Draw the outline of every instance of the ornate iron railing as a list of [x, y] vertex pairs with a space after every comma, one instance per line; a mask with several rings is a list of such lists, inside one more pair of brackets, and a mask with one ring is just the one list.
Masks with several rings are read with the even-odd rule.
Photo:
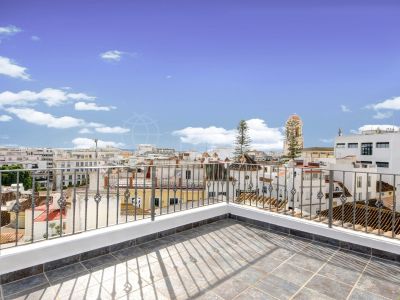
[[396, 199], [397, 189], [397, 175], [356, 171], [329, 170], [317, 167], [294, 167], [257, 164], [208, 163], [207, 164], [153, 165], [128, 167], [124, 166], [80, 167], [39, 170], [35, 169], [25, 170], [0, 170], [0, 201], [2, 209], [0, 216], [0, 248], [12, 247], [44, 240], [76, 234], [87, 231], [150, 218], [154, 220], [158, 216], [224, 202], [252, 206], [272, 212], [326, 224], [330, 227], [337, 226], [392, 238], [400, 238], [400, 215]]

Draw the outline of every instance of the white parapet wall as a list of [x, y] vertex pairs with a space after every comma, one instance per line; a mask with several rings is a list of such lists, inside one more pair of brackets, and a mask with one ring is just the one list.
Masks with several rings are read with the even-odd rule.
[[225, 202], [194, 209], [156, 217], [154, 221], [147, 219], [124, 224], [117, 225], [106, 228], [99, 229], [64, 237], [6, 249], [0, 250], [0, 275], [57, 260], [82, 253], [117, 244], [174, 228], [227, 214], [229, 209]]
[[234, 215], [275, 225], [312, 234], [341, 241], [388, 252], [400, 255], [400, 241], [382, 236], [378, 236], [373, 234], [368, 234], [364, 232], [356, 231], [339, 227], [335, 227], [329, 228], [327, 224], [293, 217], [291, 216], [270, 212], [253, 207], [234, 204], [229, 204], [229, 213]]

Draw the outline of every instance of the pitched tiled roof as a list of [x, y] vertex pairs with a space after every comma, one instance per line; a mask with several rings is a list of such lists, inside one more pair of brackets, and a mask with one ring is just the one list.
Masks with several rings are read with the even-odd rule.
[[23, 236], [24, 235], [22, 232], [18, 232], [16, 237], [16, 233], [14, 232], [2, 232], [0, 236], [0, 245], [3, 244], [11, 243], [15, 243], [17, 237], [17, 240], [20, 240]]
[[[33, 220], [36, 222], [52, 221], [59, 220], [60, 220], [61, 213], [60, 215], [60, 209], [50, 209], [48, 215], [46, 211], [45, 211]], [[64, 219], [66, 218], [66, 214], [65, 210], [63, 210], [62, 217]]]
[[387, 192], [394, 191], [393, 185], [390, 185], [389, 183], [382, 181], [377, 181], [376, 184], [376, 191], [379, 192]]
[[253, 171], [260, 170], [262, 169], [260, 165], [253, 159], [248, 155], [247, 154], [243, 154], [243, 155], [236, 159], [234, 163], [229, 166], [230, 170], [245, 171]]
[[[344, 183], [337, 181], [335, 181], [339, 186], [340, 187], [344, 190], [345, 193], [344, 193], [346, 197], [352, 197], [352, 195], [349, 191], [347, 187], [342, 184]], [[342, 191], [338, 192], [334, 191], [333, 194], [333, 198], [339, 198], [341, 197], [343, 193]], [[326, 193], [325, 198], [328, 199], [329, 197], [329, 193]], [[330, 181], [325, 181], [328, 182]]]
[[239, 203], [250, 201], [253, 203], [257, 203], [260, 205], [262, 205], [267, 208], [270, 206], [274, 208], [282, 209], [286, 206], [286, 201], [277, 201], [275, 198], [261, 195], [257, 195], [256, 193], [248, 192], [242, 192], [240, 195], [235, 201]]
[[[375, 206], [376, 200], [371, 200], [368, 206], [365, 205], [365, 202], [347, 203], [337, 206], [333, 208], [333, 221], [343, 221], [343, 223], [348, 223], [353, 224], [353, 217], [355, 220], [354, 225], [359, 225], [364, 227], [366, 226], [370, 229], [367, 231], [381, 230], [384, 232], [392, 231], [392, 226], [394, 225], [394, 230], [395, 234], [400, 234], [400, 213], [396, 212], [385, 207], [383, 207], [380, 209]], [[321, 216], [328, 217], [329, 210], [321, 211]], [[368, 217], [368, 221], [366, 224], [366, 215]], [[394, 215], [394, 223], [392, 221]], [[380, 215], [380, 223], [379, 220], [379, 213]]]

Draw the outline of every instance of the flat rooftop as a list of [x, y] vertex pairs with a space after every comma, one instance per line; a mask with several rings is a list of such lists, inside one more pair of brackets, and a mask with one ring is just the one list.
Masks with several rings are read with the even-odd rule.
[[2, 299], [161, 299], [331, 299], [400, 299], [400, 264], [300, 238], [254, 226], [231, 219], [225, 219], [143, 244], [77, 263], [0, 286]]

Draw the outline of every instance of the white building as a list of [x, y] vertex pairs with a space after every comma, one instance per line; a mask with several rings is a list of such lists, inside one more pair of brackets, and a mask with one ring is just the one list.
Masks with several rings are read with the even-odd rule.
[[[48, 164], [48, 159], [47, 155], [43, 157], [43, 152], [39, 151], [39, 149], [25, 148], [0, 148], [0, 166], [7, 165], [21, 165], [25, 169], [38, 169], [47, 168]], [[43, 151], [47, 151], [47, 149], [42, 149]]]
[[335, 156], [337, 159], [341, 159], [352, 156], [356, 158], [356, 161], [364, 165], [376, 165], [378, 172], [398, 174], [400, 171], [400, 132], [388, 129], [384, 131], [377, 129], [375, 130], [365, 131], [360, 134], [357, 134], [345, 136], [339, 135], [335, 141]]
[[70, 186], [75, 183], [78, 185], [84, 184], [90, 175], [91, 172], [95, 171], [95, 167], [113, 164], [120, 159], [121, 154], [121, 150], [113, 148], [100, 148], [97, 152], [97, 159], [95, 149], [67, 150], [56, 150], [54, 158], [54, 167], [57, 168], [63, 169], [63, 171], [59, 170], [55, 171], [54, 178], [56, 188], [58, 189], [62, 186]]

